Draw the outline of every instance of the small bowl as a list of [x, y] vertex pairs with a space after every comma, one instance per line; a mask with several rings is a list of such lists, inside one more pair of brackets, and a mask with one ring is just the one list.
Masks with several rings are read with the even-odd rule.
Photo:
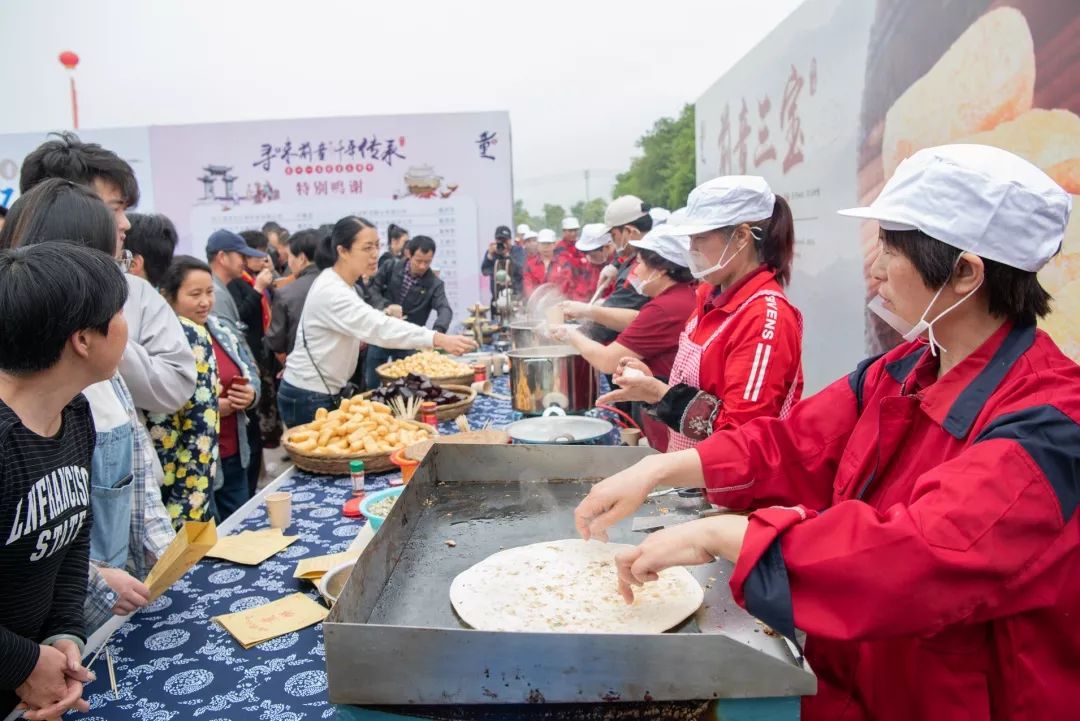
[[379, 491], [365, 496], [363, 500], [360, 504], [360, 511], [368, 520], [373, 531], [377, 531], [385, 519], [385, 516], [379, 516], [369, 512], [370, 507], [374, 504], [389, 497], [398, 497], [403, 491], [404, 487], [399, 487]]
[[357, 560], [351, 560], [338, 565], [330, 569], [318, 582], [317, 589], [331, 607], [335, 604], [350, 576]]
[[402, 481], [405, 485], [410, 481], [421, 462], [409, 459], [404, 456], [405, 448], [401, 448], [390, 455], [390, 461], [401, 469], [402, 477]]

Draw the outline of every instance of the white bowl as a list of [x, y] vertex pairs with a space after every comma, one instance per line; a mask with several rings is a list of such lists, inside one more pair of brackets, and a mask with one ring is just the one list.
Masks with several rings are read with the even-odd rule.
[[348, 580], [356, 561], [352, 560], [338, 565], [330, 569], [318, 582], [317, 589], [330, 606], [334, 605]]

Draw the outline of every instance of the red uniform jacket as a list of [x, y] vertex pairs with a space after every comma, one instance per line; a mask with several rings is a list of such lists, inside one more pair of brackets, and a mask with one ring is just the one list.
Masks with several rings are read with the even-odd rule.
[[808, 632], [807, 655], [819, 678], [819, 695], [804, 699], [805, 718], [814, 721], [943, 719], [1029, 721], [1080, 717], [1080, 528], [1080, 369], [1040, 330], [1006, 324], [980, 348], [938, 380], [936, 361], [919, 342], [904, 344], [880, 358], [867, 360], [850, 375], [796, 406], [786, 420], [761, 418], [698, 445], [712, 501], [731, 508], [755, 508], [730, 585], [737, 601], [773, 628], [789, 636], [796, 626]]
[[523, 284], [526, 297], [530, 296], [539, 285], [549, 282], [554, 282], [557, 278], [557, 258], [553, 258], [549, 265], [545, 268], [542, 260], [538, 254], [533, 254], [527, 258], [523, 272]]
[[[798, 316], [789, 304], [771, 298], [759, 297], [740, 313], [704, 352], [699, 367], [699, 388], [721, 400], [721, 404], [713, 423], [714, 431], [734, 428], [758, 416], [778, 416], [793, 383], [796, 387], [793, 401], [801, 397], [802, 385], [801, 362], [801, 334]], [[702, 283], [698, 288], [697, 325], [690, 338], [703, 345], [736, 309], [757, 292], [767, 290], [784, 293], [773, 272], [765, 267], [713, 299], [714, 286]]]

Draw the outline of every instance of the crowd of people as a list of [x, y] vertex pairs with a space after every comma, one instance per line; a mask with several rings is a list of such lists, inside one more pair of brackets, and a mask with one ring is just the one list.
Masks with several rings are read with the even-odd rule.
[[[671, 214], [630, 195], [613, 199], [599, 224], [564, 218], [561, 232], [499, 225], [481, 263], [495, 304], [554, 286], [568, 322], [548, 329], [613, 384], [600, 403], [623, 404], [659, 453], [595, 485], [574, 514], [581, 536], [604, 540], [612, 525], [633, 514], [659, 485], [702, 487], [717, 506], [740, 511], [662, 529], [616, 557], [620, 591], [627, 600], [666, 568], [726, 558], [735, 564], [730, 585], [737, 601], [777, 632], [804, 648], [819, 679], [819, 694], [804, 701], [807, 717], [925, 718], [951, 708], [957, 716], [1056, 718], [1080, 689], [1067, 661], [1080, 653], [1069, 615], [1080, 598], [1080, 475], [1080, 370], [1035, 324], [1051, 307], [1036, 274], [1061, 248], [1072, 204], [1068, 194], [1026, 161], [996, 148], [970, 145], [924, 149], [903, 162], [872, 205], [843, 212], [880, 224], [879, 251], [871, 271], [881, 290], [868, 308], [900, 332], [905, 342], [803, 400], [802, 315], [786, 293], [795, 260], [795, 224], [789, 204], [758, 176], [723, 176], [703, 183]], [[145, 576], [186, 520], [226, 519], [256, 492], [264, 449], [279, 444], [283, 428], [305, 423], [377, 380], [377, 366], [416, 349], [473, 350], [473, 340], [449, 333], [454, 314], [435, 270], [436, 241], [391, 224], [384, 253], [376, 225], [357, 215], [293, 233], [274, 223], [241, 233], [221, 228], [207, 237], [205, 259], [177, 254], [177, 229], [164, 216], [129, 213], [140, 193], [131, 167], [111, 151], [66, 133], [34, 150], [21, 165], [20, 196], [0, 222], [0, 540], [0, 573], [13, 591], [0, 598], [0, 710], [19, 703], [33, 721], [85, 708], [81, 655], [88, 634], [107, 620], [148, 604]]]
[[[79, 658], [87, 636], [113, 616], [129, 614], [148, 603], [150, 593], [143, 581], [184, 522], [227, 519], [254, 494], [262, 473], [263, 450], [278, 446], [284, 428], [313, 420], [319, 407], [329, 409], [363, 383], [366, 352], [372, 369], [400, 349], [440, 348], [459, 355], [476, 347], [471, 339], [447, 334], [453, 316], [442, 282], [430, 268], [437, 248], [433, 239], [390, 226], [388, 253], [380, 258], [375, 226], [361, 217], [346, 217], [331, 225], [290, 232], [276, 223], [240, 233], [221, 228], [207, 237], [205, 259], [176, 254], [179, 236], [167, 216], [129, 212], [139, 201], [139, 187], [130, 165], [110, 150], [67, 133], [51, 139], [28, 155], [21, 166], [20, 196], [0, 217], [0, 500], [0, 530], [7, 542], [0, 554], [4, 580], [20, 591], [0, 601], [0, 712], [22, 703], [28, 718], [53, 719], [69, 708], [85, 708], [81, 685], [88, 678]], [[434, 312], [435, 329], [424, 327]]]

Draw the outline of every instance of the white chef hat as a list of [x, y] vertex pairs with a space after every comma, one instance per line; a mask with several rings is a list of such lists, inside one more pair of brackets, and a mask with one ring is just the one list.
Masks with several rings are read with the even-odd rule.
[[1029, 272], [1037, 272], [1060, 250], [1071, 211], [1071, 199], [1068, 193], [1037, 167], [1016, 155], [996, 147], [973, 144], [954, 144], [920, 150], [900, 164], [879, 195], [869, 206], [838, 211], [843, 215], [876, 220], [884, 230], [916, 230], [959, 249]]
[[762, 176], [722, 176], [703, 183], [689, 193], [684, 221], [678, 225], [670, 218], [667, 224], [669, 232], [688, 236], [737, 225], [771, 218], [775, 202], [775, 195]]
[[610, 233], [606, 231], [604, 223], [588, 223], [582, 228], [581, 237], [575, 244], [577, 249], [583, 252], [587, 252], [599, 249], [603, 247], [612, 241]]

